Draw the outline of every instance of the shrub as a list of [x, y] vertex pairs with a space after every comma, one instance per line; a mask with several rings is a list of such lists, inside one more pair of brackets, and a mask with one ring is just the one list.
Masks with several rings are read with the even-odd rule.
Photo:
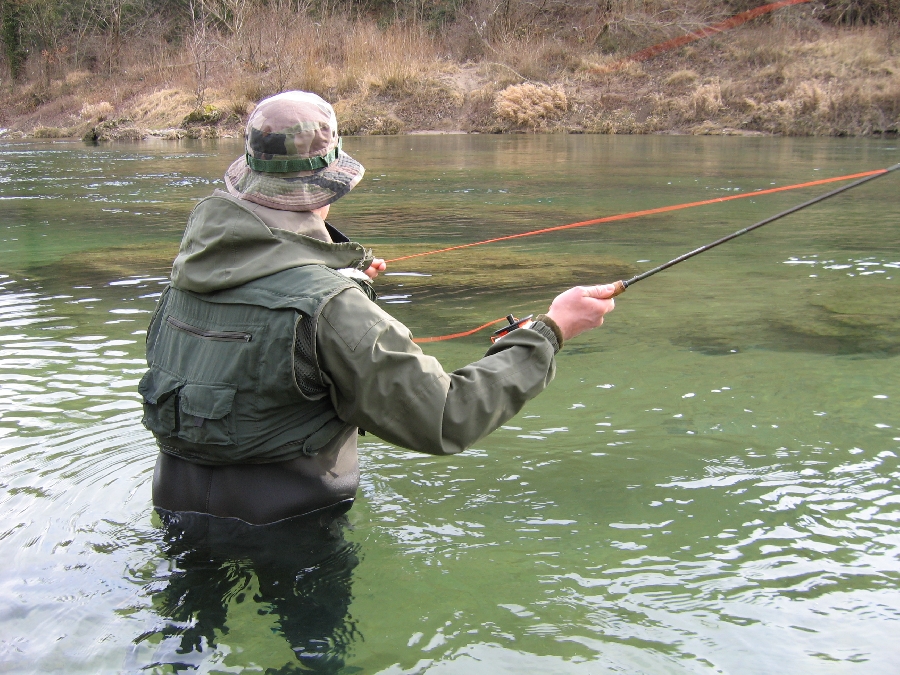
[[541, 84], [525, 83], [507, 87], [496, 96], [494, 108], [497, 116], [514, 127], [536, 129], [545, 127], [551, 122], [559, 119], [568, 108], [567, 97], [562, 89]]
[[191, 124], [208, 125], [215, 125], [223, 118], [222, 111], [212, 105], [208, 104], [200, 108], [195, 109], [183, 118], [182, 126], [186, 126]]
[[716, 115], [724, 106], [719, 81], [717, 81], [697, 87], [691, 96], [691, 105], [695, 119], [701, 120]]

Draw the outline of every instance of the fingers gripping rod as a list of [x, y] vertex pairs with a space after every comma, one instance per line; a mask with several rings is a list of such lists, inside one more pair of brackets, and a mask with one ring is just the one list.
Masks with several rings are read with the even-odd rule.
[[884, 170], [823, 194], [758, 222], [682, 255], [659, 266], [626, 280], [621, 280], [614, 282], [615, 290], [611, 297], [619, 295], [632, 285], [657, 273], [733, 239], [822, 201], [870, 181], [881, 177], [900, 168], [900, 162]]

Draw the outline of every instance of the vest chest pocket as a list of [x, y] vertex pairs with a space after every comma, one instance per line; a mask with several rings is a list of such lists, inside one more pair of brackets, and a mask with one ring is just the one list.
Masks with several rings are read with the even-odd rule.
[[236, 388], [229, 385], [195, 384], [185, 384], [179, 393], [180, 407], [180, 422], [177, 434], [181, 439], [200, 444], [223, 445], [235, 445], [235, 421], [232, 409]]

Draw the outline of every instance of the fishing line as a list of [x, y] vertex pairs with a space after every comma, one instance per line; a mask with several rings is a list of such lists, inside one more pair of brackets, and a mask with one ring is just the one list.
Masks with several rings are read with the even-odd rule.
[[525, 232], [413, 254], [402, 256], [384, 261], [389, 264], [414, 258], [439, 254], [492, 243], [570, 229], [664, 213], [684, 209], [798, 189], [858, 178], [883, 174], [884, 170], [876, 170], [807, 182], [775, 188], [687, 203], [673, 205], [646, 210], [636, 211]]
[[[900, 169], [900, 162], [888, 168], [770, 190], [663, 208], [612, 217], [541, 230], [428, 252], [406, 257], [414, 257], [447, 251], [496, 241], [602, 222], [609, 220], [661, 212], [766, 193], [779, 191], [861, 177], [855, 181], [790, 208], [673, 259], [661, 265], [629, 279], [614, 282], [615, 291], [611, 297], [619, 295], [632, 285], [651, 276], [722, 244], [789, 215], [892, 172]], [[447, 340], [468, 336], [507, 319], [501, 318], [484, 324], [472, 330], [449, 335], [414, 339], [415, 343], [423, 343]]]
[[486, 328], [507, 320], [505, 316], [491, 321], [471, 330], [458, 333], [433, 337], [415, 338], [412, 341], [418, 344], [442, 341], [465, 337], [472, 335]]

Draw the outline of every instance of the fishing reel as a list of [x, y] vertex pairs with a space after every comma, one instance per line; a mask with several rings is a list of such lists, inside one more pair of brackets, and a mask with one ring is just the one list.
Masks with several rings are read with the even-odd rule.
[[533, 314], [521, 319], [517, 319], [513, 314], [509, 314], [506, 318], [509, 323], [496, 331], [492, 334], [490, 339], [493, 344], [498, 340], [516, 329], [529, 326], [533, 321]]

